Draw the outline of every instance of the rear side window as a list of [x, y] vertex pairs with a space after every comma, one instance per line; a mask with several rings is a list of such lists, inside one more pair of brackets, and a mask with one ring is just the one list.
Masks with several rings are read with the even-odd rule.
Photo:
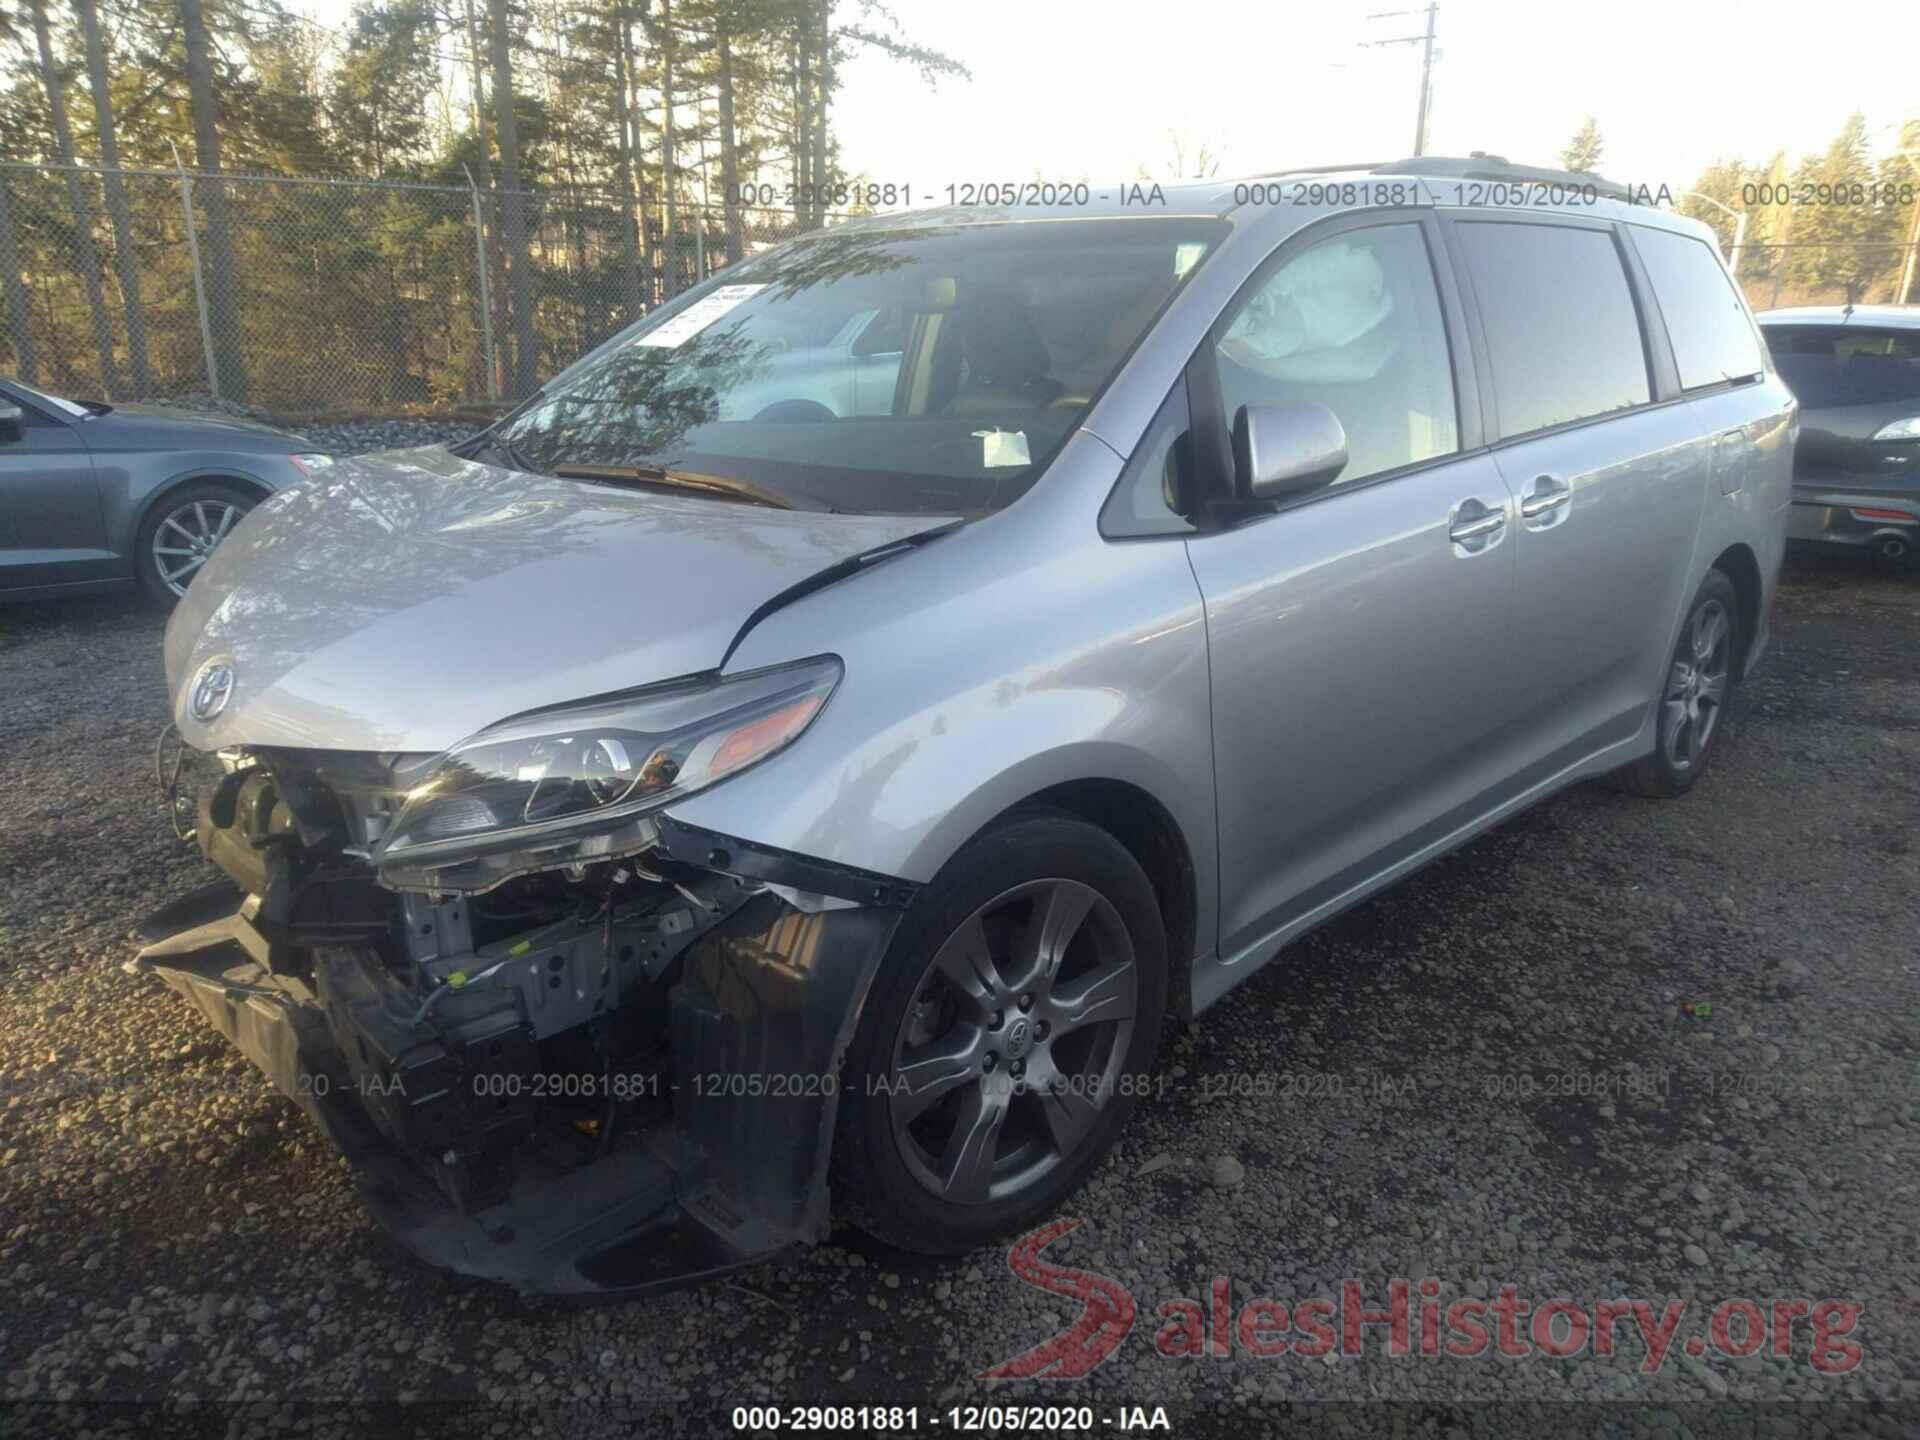
[[1474, 221], [1458, 223], [1452, 230], [1471, 276], [1485, 328], [1500, 430], [1505, 437], [1523, 434], [1649, 402], [1651, 394], [1644, 347], [1625, 272], [1610, 231], [1550, 225]]
[[1731, 280], [1707, 243], [1685, 235], [1635, 226], [1632, 240], [1650, 279], [1674, 353], [1681, 385], [1684, 391], [1760, 374], [1764, 367], [1758, 342]]
[[1777, 372], [1805, 407], [1816, 409], [1855, 405], [1920, 403], [1920, 330], [1874, 330], [1851, 327], [1785, 326], [1764, 327]]

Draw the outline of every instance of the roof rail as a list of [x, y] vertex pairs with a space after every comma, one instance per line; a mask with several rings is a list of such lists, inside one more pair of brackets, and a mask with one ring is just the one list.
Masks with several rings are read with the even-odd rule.
[[1497, 155], [1475, 150], [1468, 158], [1425, 156], [1384, 163], [1370, 167], [1374, 173], [1480, 180], [1569, 184], [1589, 188], [1607, 198], [1629, 200], [1633, 197], [1626, 186], [1589, 172], [1517, 164]]
[[1250, 178], [1263, 180], [1288, 178], [1292, 176], [1349, 172], [1369, 172], [1381, 169], [1387, 162], [1369, 162], [1361, 162], [1291, 167], [1257, 174]]

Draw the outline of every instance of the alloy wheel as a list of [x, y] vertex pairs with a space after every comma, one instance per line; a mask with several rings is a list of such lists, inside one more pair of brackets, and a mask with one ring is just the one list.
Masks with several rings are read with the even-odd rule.
[[887, 1090], [892, 1131], [907, 1169], [926, 1190], [949, 1203], [975, 1205], [1008, 1199], [1040, 1182], [1087, 1141], [1120, 1081], [1138, 1010], [1140, 977], [1131, 940], [1116, 908], [1094, 888], [1072, 880], [1047, 879], [1016, 886], [982, 905], [945, 940], [926, 969], [896, 1035]]
[[247, 511], [235, 502], [216, 499], [195, 499], [179, 506], [165, 515], [153, 533], [151, 557], [163, 586], [177, 596], [183, 596], [194, 576]]
[[1670, 672], [1662, 703], [1661, 742], [1665, 756], [1676, 771], [1687, 772], [1699, 762], [1710, 742], [1728, 693], [1732, 630], [1730, 615], [1720, 600], [1709, 598], [1694, 611], [1683, 632]]

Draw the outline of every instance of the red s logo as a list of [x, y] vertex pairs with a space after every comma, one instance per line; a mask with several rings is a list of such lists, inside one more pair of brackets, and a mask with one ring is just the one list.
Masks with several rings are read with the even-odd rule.
[[1080, 1226], [1080, 1219], [1057, 1220], [1021, 1238], [1008, 1253], [1009, 1268], [1021, 1279], [1053, 1294], [1080, 1301], [1084, 1309], [1080, 1318], [1063, 1331], [1031, 1349], [983, 1372], [980, 1378], [1078, 1378], [1086, 1375], [1118, 1347], [1134, 1325], [1136, 1306], [1128, 1291], [1111, 1278], [1044, 1262], [1039, 1253], [1054, 1240]]

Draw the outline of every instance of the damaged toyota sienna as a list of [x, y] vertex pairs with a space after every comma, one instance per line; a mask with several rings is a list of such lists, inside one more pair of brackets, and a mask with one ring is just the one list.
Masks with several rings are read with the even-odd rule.
[[171, 819], [225, 876], [151, 918], [135, 970], [161, 976], [298, 1103], [348, 1157], [369, 1210], [414, 1255], [534, 1293], [634, 1295], [825, 1238], [836, 1217], [919, 1252], [960, 1252], [1052, 1211], [1102, 1165], [1153, 1080], [1159, 1042], [1329, 917], [1568, 783], [1607, 774], [1652, 797], [1685, 793], [1721, 745], [1730, 691], [1761, 654], [1784, 537], [1796, 412], [1704, 227], [1600, 193], [1524, 210], [1475, 207], [1467, 188], [1511, 168], [1480, 157], [1188, 187], [1069, 208], [883, 215], [823, 230], [738, 262], [624, 330], [470, 442], [345, 460], [261, 502], [188, 587], [164, 639], [172, 721], [158, 754]]

